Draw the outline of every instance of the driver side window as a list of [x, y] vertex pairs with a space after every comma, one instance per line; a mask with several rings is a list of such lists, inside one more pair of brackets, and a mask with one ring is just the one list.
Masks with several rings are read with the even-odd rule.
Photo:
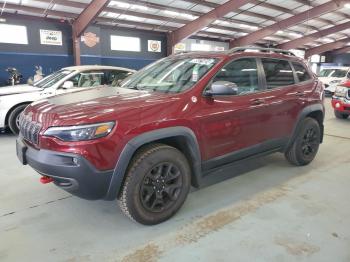
[[238, 91], [237, 95], [242, 95], [246, 94], [253, 93], [259, 90], [258, 71], [256, 58], [244, 58], [242, 59], [236, 60], [224, 66], [214, 78], [212, 83], [220, 81], [230, 82], [237, 85]]

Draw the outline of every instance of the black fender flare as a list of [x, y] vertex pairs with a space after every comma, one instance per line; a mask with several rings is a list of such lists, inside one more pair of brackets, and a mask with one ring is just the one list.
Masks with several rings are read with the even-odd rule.
[[292, 135], [284, 150], [285, 153], [292, 145], [295, 140], [298, 133], [301, 127], [302, 121], [309, 115], [314, 112], [316, 112], [321, 111], [323, 115], [322, 118], [322, 123], [320, 123], [321, 133], [321, 143], [323, 142], [324, 128], [323, 123], [325, 115], [325, 109], [323, 104], [320, 103], [314, 104], [305, 107], [299, 114], [297, 120], [297, 121], [293, 129]]
[[135, 152], [142, 146], [149, 143], [162, 139], [170, 138], [175, 137], [181, 137], [185, 138], [187, 145], [188, 152], [191, 158], [192, 180], [192, 184], [195, 186], [199, 186], [201, 174], [201, 156], [199, 147], [197, 139], [194, 133], [190, 128], [182, 126], [175, 127], [165, 128], [147, 132], [136, 137], [132, 139], [126, 144], [121, 153], [114, 169], [109, 188], [105, 197], [106, 200], [113, 200], [117, 198], [121, 190], [122, 184], [124, 180], [128, 166]]

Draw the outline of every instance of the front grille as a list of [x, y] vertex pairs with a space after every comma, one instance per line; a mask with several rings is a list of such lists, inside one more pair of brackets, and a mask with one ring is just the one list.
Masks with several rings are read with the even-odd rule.
[[19, 121], [19, 126], [21, 135], [28, 141], [36, 145], [38, 144], [39, 140], [39, 133], [41, 129], [41, 125], [38, 123], [33, 121], [27, 116], [23, 114], [21, 114]]

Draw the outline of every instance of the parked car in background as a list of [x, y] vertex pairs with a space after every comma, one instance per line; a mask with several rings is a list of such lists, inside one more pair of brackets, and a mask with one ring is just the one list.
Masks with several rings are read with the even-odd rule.
[[22, 164], [28, 164], [41, 174], [43, 183], [53, 182], [61, 188], [82, 198], [111, 200], [118, 199], [120, 207], [127, 216], [143, 224], [156, 224], [166, 220], [175, 214], [183, 204], [191, 186], [198, 187], [204, 185], [205, 179], [225, 170], [232, 173], [232, 164], [246, 166], [248, 159], [276, 152], [284, 153], [287, 160], [295, 166], [308, 165], [315, 157], [323, 137], [324, 101], [323, 85], [313, 74], [303, 60], [288, 51], [248, 47], [233, 49], [227, 52], [187, 53], [171, 56], [156, 62], [131, 76], [116, 88], [97, 88], [67, 95], [61, 95], [32, 103], [20, 116], [20, 135], [17, 140], [17, 155]]
[[47, 97], [86, 89], [102, 85], [108, 85], [115, 86], [128, 76], [134, 73], [136, 71], [130, 69], [117, 67], [105, 66], [95, 66], [74, 66], [64, 68], [54, 73], [31, 85], [27, 84], [0, 88], [0, 129], [8, 127], [13, 133], [18, 134], [19, 130], [19, 116], [26, 106], [34, 101]]
[[349, 117], [350, 113], [350, 78], [339, 85], [338, 85], [332, 98], [332, 105], [334, 109], [335, 116], [338, 118], [342, 119], [346, 119]]
[[322, 70], [321, 71], [319, 75], [319, 80], [320, 80], [324, 83], [325, 87], [325, 94], [328, 96], [332, 96], [334, 93], [337, 86], [342, 82], [348, 79], [350, 80], [350, 68], [348, 67], [335, 67], [333, 68], [326, 68]]

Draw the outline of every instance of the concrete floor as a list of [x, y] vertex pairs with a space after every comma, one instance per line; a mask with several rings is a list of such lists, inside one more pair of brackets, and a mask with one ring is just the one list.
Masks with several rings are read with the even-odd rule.
[[21, 167], [15, 156], [14, 137], [8, 134], [0, 135], [0, 261], [142, 261], [146, 262], [161, 261], [329, 261], [350, 261], [350, 135], [349, 131], [350, 120], [341, 120], [335, 119], [327, 99], [326, 137], [316, 160], [307, 167], [297, 168], [289, 165], [281, 155], [277, 154], [266, 157], [261, 167], [245, 174], [190, 194], [184, 206], [174, 218], [158, 226], [148, 227], [136, 224], [125, 217], [119, 210], [116, 203], [100, 201], [90, 202], [73, 197], [52, 185], [43, 186], [39, 182], [39, 176], [29, 167]]

